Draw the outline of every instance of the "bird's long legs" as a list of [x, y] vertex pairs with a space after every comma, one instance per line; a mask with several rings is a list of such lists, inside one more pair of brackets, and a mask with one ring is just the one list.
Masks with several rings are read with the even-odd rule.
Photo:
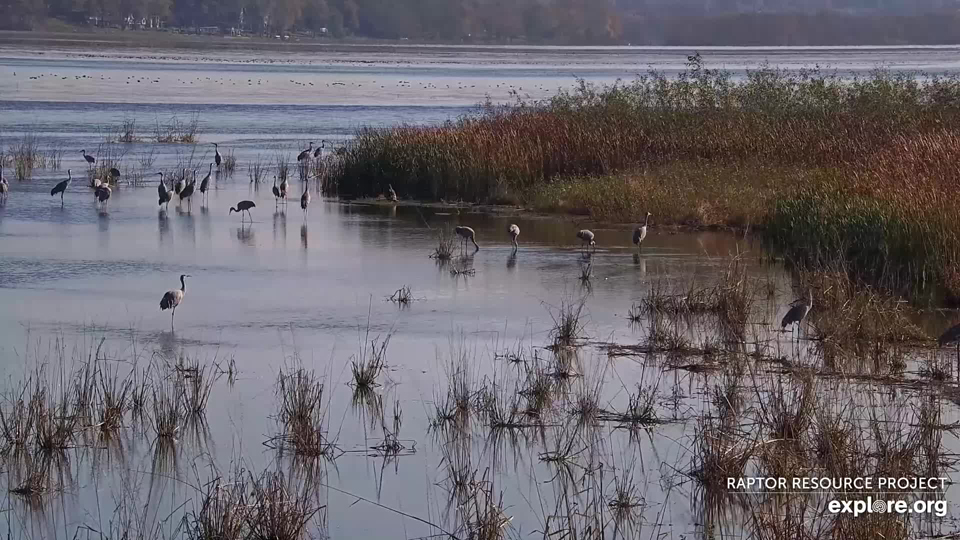
[[171, 331], [175, 330], [174, 329], [174, 319], [176, 307], [174, 306], [172, 310], [171, 317]]

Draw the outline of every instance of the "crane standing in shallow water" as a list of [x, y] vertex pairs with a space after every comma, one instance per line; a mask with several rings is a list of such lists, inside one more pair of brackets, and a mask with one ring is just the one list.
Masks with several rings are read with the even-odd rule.
[[642, 249], [642, 243], [647, 235], [649, 218], [652, 214], [649, 212], [647, 212], [644, 224], [634, 230], [633, 237], [633, 243], [638, 247], [638, 251]]
[[275, 206], [279, 203], [281, 195], [279, 188], [277, 184], [277, 178], [278, 177], [274, 176], [274, 183], [272, 188], [272, 192], [275, 197]]
[[2, 163], [0, 163], [0, 200], [5, 202], [9, 191], [9, 186], [6, 179], [3, 175], [2, 167]]
[[322, 155], [325, 145], [325, 140], [323, 140], [322, 139], [320, 147], [319, 145], [314, 152], [313, 157], [316, 158], [320, 158]]
[[181, 303], [185, 293], [185, 283], [184, 279], [187, 277], [192, 277], [189, 275], [180, 275], [181, 288], [178, 290], [171, 290], [166, 292], [163, 296], [160, 302], [160, 307], [161, 311], [168, 309], [172, 309], [171, 318], [171, 330], [173, 332], [175, 311], [178, 305]]
[[[797, 329], [799, 330], [803, 321], [806, 317], [812, 307], [813, 302], [812, 289], [808, 289], [808, 294], [806, 299], [797, 300], [784, 316], [781, 321], [781, 329], [785, 330], [787, 326], [797, 322]], [[797, 337], [799, 338], [799, 332]]]
[[515, 224], [511, 224], [508, 229], [510, 235], [514, 246], [514, 250], [518, 250], [518, 243], [517, 239], [520, 233], [520, 228]]
[[252, 216], [249, 211], [251, 207], [252, 208], [256, 207], [254, 201], [244, 200], [239, 202], [235, 208], [231, 206], [229, 214], [236, 212], [241, 213], [241, 221], [243, 224], [243, 216], [242, 212], [246, 211], [250, 218], [252, 223]]
[[222, 161], [222, 157], [218, 149], [218, 143], [212, 143], [215, 147], [215, 163], [218, 170], [220, 169]]
[[158, 206], [166, 204], [168, 209], [169, 202], [171, 201], [174, 194], [173, 190], [168, 191], [163, 178], [163, 172], [159, 172], [158, 174], [160, 177], [160, 182], [158, 186], [158, 196], [159, 194]]
[[209, 166], [208, 173], [202, 180], [200, 184], [199, 190], [201, 194], [202, 199], [202, 203], [206, 200], [206, 196], [212, 174], [212, 169], [213, 165], [212, 162]]
[[595, 236], [593, 232], [584, 228], [576, 233], [577, 238], [581, 240], [582, 244], [582, 247], [588, 245], [595, 248], [596, 243], [595, 240]]
[[109, 185], [102, 185], [95, 190], [95, 196], [99, 205], [102, 207], [109, 199], [112, 193], [112, 191]]
[[307, 213], [307, 209], [311, 199], [311, 196], [309, 192], [309, 180], [305, 185], [304, 191], [300, 199], [300, 206], [303, 211], [304, 215], [304, 219], [306, 222]]
[[289, 184], [285, 175], [283, 179], [282, 179], [279, 187], [280, 197], [283, 201], [286, 205], [286, 199], [289, 192]]
[[71, 171], [72, 170], [68, 169], [68, 179], [60, 182], [53, 187], [50, 193], [52, 197], [53, 196], [59, 193], [61, 196], [61, 204], [63, 207], [63, 197], [66, 190], [69, 186], [72, 181], [72, 176]]
[[313, 152], [313, 144], [311, 140], [307, 149], [299, 153], [297, 157], [297, 162], [301, 162], [304, 160], [309, 158]]
[[475, 252], [479, 250], [479, 246], [475, 240], [475, 232], [472, 228], [465, 226], [458, 226], [454, 228], [455, 234], [459, 236], [464, 247], [464, 251], [467, 241], [472, 242], [475, 247]]
[[96, 161], [95, 157], [86, 153], [85, 149], [81, 150], [83, 157], [87, 163], [91, 165], [95, 163]]

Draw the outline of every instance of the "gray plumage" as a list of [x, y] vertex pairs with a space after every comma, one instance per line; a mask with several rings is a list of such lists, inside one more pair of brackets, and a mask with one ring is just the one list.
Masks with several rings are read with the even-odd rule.
[[518, 248], [518, 243], [517, 239], [520, 233], [520, 228], [515, 224], [511, 224], [508, 229], [508, 232], [510, 235], [515, 248]]
[[63, 203], [63, 196], [72, 181], [72, 175], [70, 169], [68, 169], [68, 179], [60, 182], [54, 186], [51, 190], [50, 194], [53, 196], [59, 193], [61, 196], [61, 200]]
[[81, 151], [83, 156], [85, 160], [88, 164], [94, 164], [96, 161], [95, 157], [94, 157], [90, 155], [86, 154], [85, 149]]
[[472, 228], [465, 226], [457, 226], [454, 230], [456, 235], [458, 235], [465, 244], [469, 240], [475, 247], [475, 251], [480, 249], [475, 239], [475, 232]]
[[9, 186], [5, 177], [3, 176], [2, 163], [0, 163], [0, 200], [6, 200], [7, 195], [9, 191]]
[[288, 181], [285, 176], [281, 181], [279, 186], [280, 198], [286, 202], [285, 200], [289, 191], [289, 185]]
[[275, 197], [275, 204], [277, 201], [278, 203], [281, 196], [281, 193], [277, 184], [277, 178], [278, 177], [274, 176], [274, 183], [272, 188], [272, 192]]
[[313, 144], [311, 140], [308, 148], [300, 153], [299, 153], [297, 157], [297, 161], [300, 162], [310, 157], [313, 151]]
[[163, 172], [158, 173], [160, 177], [160, 181], [158, 187], [158, 206], [166, 204], [168, 205], [172, 198], [174, 194], [173, 190], [168, 190], [164, 182], [163, 177]]
[[309, 203], [310, 203], [311, 197], [309, 190], [309, 181], [305, 186], [304, 191], [300, 199], [300, 204], [301, 208], [304, 212], [304, 216], [306, 219], [306, 214]]
[[812, 290], [808, 290], [808, 297], [804, 300], [797, 301], [784, 316], [781, 321], [781, 326], [783, 330], [788, 326], [794, 323], [801, 323], [805, 318], [812, 307], [813, 300], [812, 295]]
[[212, 143], [215, 147], [215, 163], [219, 171], [222, 162], [222, 158], [220, 153], [219, 152], [218, 147], [218, 143]]
[[313, 156], [314, 158], [318, 158], [322, 156], [322, 153], [325, 146], [325, 140], [322, 140], [320, 146], [315, 149]]
[[172, 309], [171, 318], [171, 329], [173, 329], [173, 325], [176, 307], [181, 303], [185, 293], [185, 277], [190, 277], [190, 275], [180, 275], [181, 288], [178, 291], [177, 289], [168, 291], [164, 294], [160, 302], [160, 307], [161, 311], [168, 309]]
[[235, 208], [231, 206], [229, 214], [236, 212], [241, 213], [241, 217], [243, 221], [243, 217], [242, 212], [246, 212], [250, 217], [252, 222], [252, 216], [249, 210], [252, 208], [256, 207], [255, 202], [247, 200], [243, 200], [238, 203]]
[[591, 246], [595, 246], [595, 236], [593, 232], [584, 228], [576, 233], [577, 238], [581, 240], [583, 244], [588, 244]]
[[639, 248], [647, 235], [649, 218], [652, 214], [649, 212], [647, 212], [644, 224], [634, 230], [633, 237], [633, 243]]
[[208, 189], [212, 174], [212, 169], [213, 165], [212, 162], [209, 166], [208, 173], [202, 180], [200, 184], [199, 190], [201, 195], [205, 197]]

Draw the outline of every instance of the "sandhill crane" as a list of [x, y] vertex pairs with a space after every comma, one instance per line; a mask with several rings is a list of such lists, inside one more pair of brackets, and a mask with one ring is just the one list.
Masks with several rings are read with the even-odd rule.
[[230, 215], [234, 212], [241, 213], [241, 219], [243, 223], [243, 217], [242, 212], [246, 211], [250, 217], [252, 223], [252, 216], [249, 211], [251, 207], [252, 208], [256, 207], [255, 202], [247, 200], [243, 200], [237, 204], [236, 208], [232, 207], [230, 209]]
[[798, 329], [812, 307], [813, 302], [812, 289], [808, 289], [808, 294], [806, 299], [797, 300], [784, 316], [781, 321], [781, 329], [785, 330], [787, 326], [796, 323]]
[[85, 149], [81, 150], [83, 156], [86, 162], [91, 165], [95, 163], [96, 161], [95, 157], [86, 153]]
[[53, 187], [50, 193], [52, 197], [53, 196], [59, 193], [61, 196], [61, 203], [63, 206], [63, 197], [66, 190], [69, 186], [72, 181], [71, 169], [68, 169], [68, 179], [60, 182]]
[[641, 249], [643, 241], [647, 235], [648, 226], [649, 218], [652, 214], [649, 212], [647, 212], [644, 224], [634, 230], [633, 237], [633, 242], [638, 248], [638, 250]]
[[219, 170], [221, 166], [222, 161], [222, 157], [218, 149], [218, 143], [212, 143], [215, 147], [215, 155], [214, 157], [216, 166]]
[[192, 276], [184, 274], [180, 276], [181, 288], [178, 290], [171, 290], [166, 292], [163, 296], [160, 302], [160, 307], [161, 311], [168, 309], [172, 309], [171, 318], [171, 329], [173, 331], [175, 311], [178, 305], [181, 303], [185, 293], [185, 283], [184, 279]]
[[311, 198], [309, 191], [309, 181], [305, 185], [304, 191], [300, 199], [300, 206], [304, 213], [304, 219], [306, 219], [308, 205], [309, 205]]
[[581, 240], [582, 244], [582, 247], [588, 245], [594, 248], [596, 244], [595, 240], [595, 236], [593, 232], [584, 228], [576, 233], [577, 238]]
[[207, 191], [209, 187], [209, 183], [212, 175], [212, 169], [213, 165], [212, 162], [209, 166], [208, 173], [202, 180], [200, 185], [199, 190], [204, 201], [206, 198]]
[[90, 183], [90, 187], [95, 190], [99, 189], [104, 183], [98, 178], [93, 178]]
[[110, 169], [110, 173], [113, 178], [116, 179], [120, 177], [121, 176], [121, 172], [116, 168], [114, 167]]
[[190, 197], [192, 196], [195, 190], [196, 180], [194, 179], [185, 186], [180, 193], [179, 196], [180, 201], [188, 200], [188, 204], [192, 204]]
[[160, 181], [158, 188], [158, 196], [159, 194], [158, 206], [166, 204], [168, 206], [170, 201], [175, 193], [172, 189], [168, 191], [163, 179], [163, 173], [159, 171]]
[[309, 148], [299, 153], [297, 157], [297, 161], [300, 162], [310, 157], [313, 151], [313, 143], [312, 140], [309, 144]]
[[518, 243], [517, 239], [520, 233], [520, 229], [518, 225], [514, 224], [511, 224], [508, 229], [508, 231], [511, 237], [515, 251], [518, 247]]
[[279, 186], [280, 198], [286, 203], [287, 194], [289, 193], [289, 185], [288, 181], [285, 176], [281, 181]]
[[320, 158], [322, 155], [323, 151], [325, 147], [325, 140], [322, 140], [320, 146], [315, 149], [313, 157], [316, 158]]
[[98, 202], [102, 207], [110, 197], [112, 193], [111, 188], [107, 185], [103, 185], [95, 190], [95, 195]]
[[7, 196], [9, 191], [9, 186], [6, 179], [2, 173], [2, 164], [0, 164], [0, 201], [6, 201]]
[[175, 194], [179, 196], [180, 194], [186, 186], [186, 169], [184, 168], [181, 175], [180, 179], [178, 179], [174, 185], [174, 190]]
[[274, 183], [272, 189], [272, 193], [274, 194], [275, 198], [275, 207], [279, 202], [279, 198], [280, 200], [281, 194], [279, 188], [277, 184], [277, 178], [278, 177], [274, 176]]
[[389, 200], [393, 202], [397, 202], [398, 200], [397, 194], [390, 184], [388, 184], [388, 196]]
[[477, 251], [480, 249], [478, 245], [475, 240], [475, 232], [472, 228], [465, 226], [457, 226], [454, 230], [456, 235], [460, 237], [465, 247], [468, 240], [474, 243], [475, 251]]

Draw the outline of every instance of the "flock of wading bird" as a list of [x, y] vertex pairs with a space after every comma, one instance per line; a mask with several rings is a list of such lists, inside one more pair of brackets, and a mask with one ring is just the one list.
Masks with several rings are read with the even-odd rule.
[[[219, 171], [223, 160], [217, 143], [211, 143], [214, 147], [214, 162], [209, 165], [208, 172], [196, 187], [196, 169], [191, 181], [187, 181], [187, 172], [184, 168], [181, 176], [169, 190], [165, 184], [163, 172], [159, 172], [158, 205], [168, 207], [173, 197], [177, 195], [180, 205], [185, 200], [191, 204], [193, 194], [198, 191], [201, 195], [202, 203], [206, 200], [214, 165]], [[813, 306], [812, 290], [808, 289], [806, 297], [794, 301], [781, 321], [781, 331], [794, 324], [798, 330]], [[111, 178], [94, 179], [91, 184], [98, 205], [106, 204], [112, 193], [110, 181], [116, 181], [122, 175], [118, 169], [112, 168], [107, 172]], [[180, 275], [181, 289], [166, 291], [160, 303], [161, 310], [171, 309], [171, 328], [173, 325], [176, 307], [182, 302], [185, 292], [185, 280], [189, 275]], [[960, 323], [944, 332], [938, 339], [938, 346], [955, 345], [957, 349], [957, 359], [960, 366]], [[477, 252], [480, 248], [477, 242], [475, 229], [465, 226], [458, 226], [454, 230], [464, 248], [469, 241]], [[286, 176], [278, 183], [275, 175], [272, 190], [277, 204], [286, 204], [290, 186]], [[647, 211], [643, 225], [636, 227], [632, 235], [632, 243], [640, 250], [648, 232], [649, 219], [653, 215]], [[321, 145], [314, 149], [312, 140], [307, 148], [297, 155], [298, 163], [322, 156], [326, 141], [321, 141]], [[576, 234], [583, 248], [596, 249], [596, 235], [588, 229], [581, 229]], [[241, 224], [244, 220], [244, 211], [253, 221], [249, 210], [257, 206], [251, 200], [242, 200], [229, 209], [229, 213], [237, 212], [241, 214]], [[51, 190], [51, 196], [60, 195], [62, 206], [64, 194], [72, 182], [72, 172], [68, 169], [68, 178], [56, 184]], [[0, 201], [5, 202], [10, 189], [0, 162]], [[521, 230], [517, 224], [510, 224], [507, 231], [511, 238], [515, 251], [519, 248], [518, 238]], [[307, 181], [300, 199], [300, 205], [305, 217], [311, 198]], [[96, 158], [82, 149], [81, 153], [84, 160], [91, 166], [96, 163]], [[387, 199], [397, 203], [398, 197], [392, 185], [388, 185]], [[345, 149], [339, 148], [338, 154]]]

